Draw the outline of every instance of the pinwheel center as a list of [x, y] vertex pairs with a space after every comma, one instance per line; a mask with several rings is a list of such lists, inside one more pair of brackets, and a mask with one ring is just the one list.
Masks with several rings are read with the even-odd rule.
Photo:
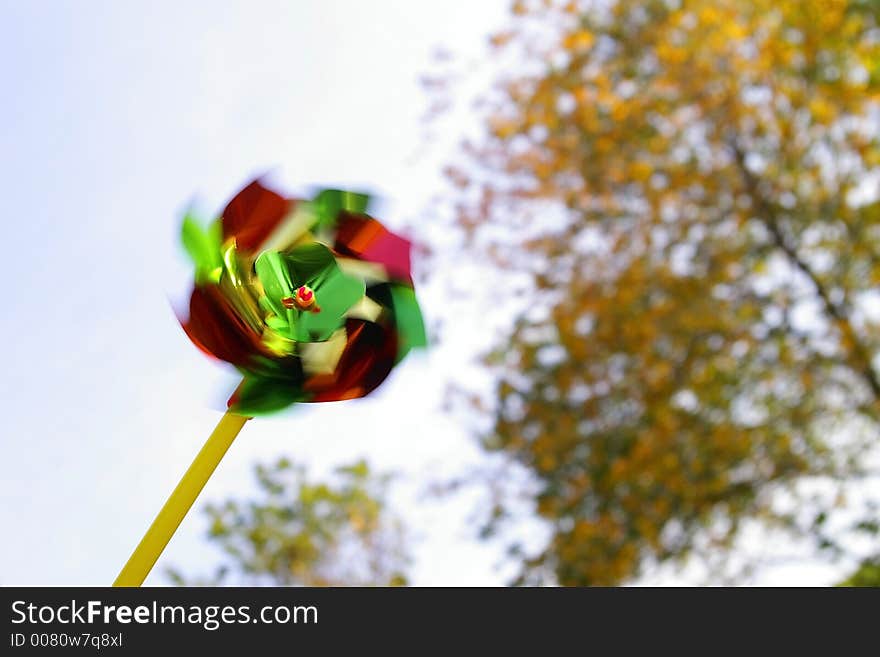
[[290, 309], [309, 310], [313, 312], [320, 312], [320, 308], [316, 307], [316, 298], [314, 292], [309, 286], [304, 285], [297, 288], [293, 296], [282, 297], [281, 302], [284, 307]]

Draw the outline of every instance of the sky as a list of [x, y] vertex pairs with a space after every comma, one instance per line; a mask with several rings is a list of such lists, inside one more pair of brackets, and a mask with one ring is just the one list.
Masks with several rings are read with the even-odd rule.
[[[183, 297], [191, 272], [176, 239], [183, 210], [192, 205], [210, 217], [252, 177], [266, 172], [279, 187], [295, 192], [318, 184], [367, 188], [381, 194], [381, 218], [396, 230], [413, 229], [441, 182], [440, 165], [454, 143], [424, 144], [422, 118], [428, 103], [420, 82], [438, 45], [476, 60], [485, 52], [487, 35], [505, 22], [506, 0], [176, 2], [0, 1], [0, 70], [5, 100], [0, 106], [0, 180], [4, 201], [3, 231], [7, 277], [0, 339], [6, 347], [0, 390], [2, 420], [0, 585], [105, 585], [111, 583], [162, 503], [220, 417], [219, 404], [236, 381], [188, 343], [168, 301]], [[308, 465], [315, 476], [363, 457], [377, 470], [403, 473], [394, 501], [410, 526], [415, 557], [410, 580], [417, 585], [498, 585], [509, 579], [497, 546], [474, 541], [474, 496], [438, 501], [424, 498], [422, 484], [479, 463], [480, 453], [468, 430], [440, 408], [449, 375], [479, 375], [474, 357], [495, 335], [480, 308], [463, 305], [440, 345], [405, 362], [375, 395], [363, 400], [309, 407], [283, 417], [248, 422], [146, 583], [164, 584], [163, 565], [201, 573], [209, 556], [200, 509], [207, 502], [252, 492], [252, 464], [285, 455]], [[429, 326], [448, 313], [442, 294], [427, 287], [419, 293]]]

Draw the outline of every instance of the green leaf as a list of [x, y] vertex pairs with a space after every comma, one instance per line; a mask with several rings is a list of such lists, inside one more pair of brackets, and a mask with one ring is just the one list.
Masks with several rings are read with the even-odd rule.
[[350, 465], [342, 466], [336, 468], [337, 472], [345, 474], [349, 474], [357, 478], [361, 478], [362, 479], [368, 477], [370, 473], [368, 463], [363, 459], [362, 459]]

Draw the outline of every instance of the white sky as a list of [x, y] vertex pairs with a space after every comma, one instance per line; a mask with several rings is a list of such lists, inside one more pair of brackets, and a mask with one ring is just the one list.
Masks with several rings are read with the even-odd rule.
[[[214, 212], [251, 176], [266, 171], [291, 191], [310, 184], [366, 185], [388, 199], [382, 218], [397, 229], [416, 220], [438, 185], [443, 146], [416, 160], [426, 99], [417, 78], [428, 69], [436, 45], [479, 57], [489, 32], [503, 24], [508, 2], [501, 0], [281, 2], [0, 2], [0, 70], [5, 100], [0, 106], [0, 180], [4, 202], [2, 225], [7, 276], [0, 340], [4, 346], [0, 476], [0, 585], [109, 585], [220, 414], [216, 408], [231, 380], [187, 341], [168, 304], [168, 294], [182, 292], [191, 273], [176, 243], [181, 211], [194, 197], [203, 211]], [[309, 465], [316, 474], [364, 456], [378, 470], [400, 469], [406, 475], [399, 503], [413, 529], [417, 559], [412, 572], [414, 584], [500, 584], [508, 575], [494, 569], [498, 549], [474, 542], [468, 520], [473, 501], [438, 504], [418, 496], [420, 482], [480, 461], [474, 441], [439, 408], [447, 376], [465, 366], [482, 345], [468, 339], [486, 317], [473, 311], [452, 324], [443, 347], [406, 362], [376, 395], [362, 401], [311, 407], [287, 417], [249, 422], [146, 583], [165, 583], [157, 573], [164, 563], [202, 572], [207, 557], [200, 508], [204, 502], [250, 492], [252, 463], [286, 454]], [[431, 303], [442, 296], [425, 291], [421, 297], [429, 322], [444, 314]], [[483, 345], [493, 337], [483, 328]]]

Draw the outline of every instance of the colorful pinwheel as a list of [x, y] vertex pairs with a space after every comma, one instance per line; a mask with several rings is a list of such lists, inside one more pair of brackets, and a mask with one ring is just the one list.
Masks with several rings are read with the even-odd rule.
[[190, 299], [188, 318], [180, 320], [188, 336], [203, 351], [238, 368], [244, 378], [228, 402], [230, 407], [114, 583], [121, 586], [140, 585], [247, 419], [282, 409], [295, 403], [343, 400], [361, 397], [375, 389], [410, 349], [426, 345], [424, 328], [411, 277], [409, 242], [386, 229], [381, 223], [367, 214], [370, 196], [326, 188], [310, 200], [287, 199], [258, 181], [251, 182], [228, 203], [220, 218], [204, 228], [189, 214], [183, 220], [182, 241], [195, 266], [195, 283]]

